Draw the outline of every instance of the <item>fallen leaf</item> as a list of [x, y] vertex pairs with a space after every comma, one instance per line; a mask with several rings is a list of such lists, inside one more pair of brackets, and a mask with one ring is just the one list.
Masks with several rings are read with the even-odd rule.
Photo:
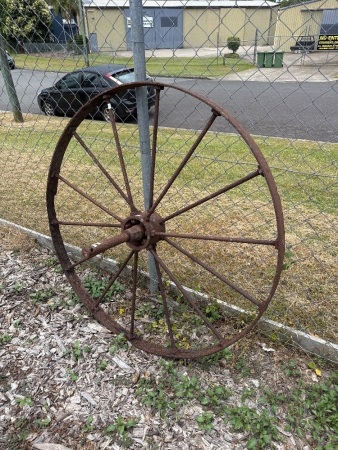
[[263, 350], [267, 352], [275, 352], [275, 349], [267, 347], [265, 343], [262, 343], [260, 344]]
[[40, 450], [73, 450], [68, 447], [66, 447], [60, 444], [46, 443], [38, 443], [34, 444], [33, 442], [33, 448]]
[[321, 370], [317, 368], [316, 364], [312, 361], [308, 363], [308, 367], [314, 371], [316, 375], [320, 377], [321, 376], [322, 376]]

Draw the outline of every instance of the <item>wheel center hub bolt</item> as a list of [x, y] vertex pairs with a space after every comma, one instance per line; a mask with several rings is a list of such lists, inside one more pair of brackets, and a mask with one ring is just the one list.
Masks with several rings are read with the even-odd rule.
[[145, 212], [128, 217], [122, 223], [121, 228], [122, 232], [118, 235], [110, 237], [97, 244], [93, 244], [89, 247], [83, 249], [82, 253], [85, 258], [91, 258], [123, 243], [127, 243], [129, 247], [136, 251], [139, 251], [157, 243], [162, 237], [155, 234], [158, 232], [162, 233], [165, 232], [165, 226], [162, 222], [162, 218], [157, 213], [153, 213], [149, 218]]
[[[135, 250], [140, 250], [148, 247], [157, 243], [162, 237], [157, 235], [158, 232], [163, 233], [165, 232], [165, 226], [160, 215], [156, 213], [151, 214], [148, 218], [147, 212], [145, 212], [128, 217], [123, 223], [122, 226], [122, 233], [127, 233], [130, 237], [128, 242], [128, 246]], [[143, 229], [142, 236], [139, 237], [138, 230]]]

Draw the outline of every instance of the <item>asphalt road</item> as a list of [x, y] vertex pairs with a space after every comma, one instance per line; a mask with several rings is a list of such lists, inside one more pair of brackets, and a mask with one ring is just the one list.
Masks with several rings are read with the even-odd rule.
[[[204, 95], [227, 110], [252, 134], [257, 135], [283, 137], [294, 139], [305, 139], [328, 142], [338, 142], [338, 82], [270, 82], [193, 79], [166, 79], [162, 78], [157, 80], [170, 84], [174, 83], [183, 88]], [[161, 97], [161, 116], [160, 125], [164, 126], [200, 129], [204, 126], [206, 119], [209, 115], [209, 109], [195, 102], [192, 97], [171, 89]], [[37, 95], [41, 88], [51, 86], [63, 73], [22, 70], [18, 69], [11, 72], [23, 112], [40, 113], [36, 99]], [[2, 76], [0, 79], [0, 110], [10, 110], [8, 97], [4, 88]], [[223, 119], [215, 123], [213, 129], [219, 131], [232, 131]]]

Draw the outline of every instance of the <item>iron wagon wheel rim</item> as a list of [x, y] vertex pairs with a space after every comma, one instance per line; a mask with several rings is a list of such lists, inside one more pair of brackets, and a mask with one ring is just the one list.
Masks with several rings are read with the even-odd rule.
[[[98, 95], [81, 108], [68, 123], [57, 144], [49, 170], [46, 195], [48, 216], [51, 235], [56, 253], [69, 282], [86, 307], [97, 321], [115, 334], [123, 333], [126, 337], [135, 347], [157, 355], [178, 358], [191, 358], [209, 355], [233, 344], [247, 334], [257, 323], [267, 308], [277, 288], [281, 276], [284, 254], [284, 225], [282, 209], [277, 187], [269, 167], [263, 155], [254, 140], [244, 127], [226, 110], [203, 96], [180, 87], [162, 83], [158, 83], [146, 81], [126, 84], [113, 88]], [[169, 348], [131, 334], [126, 328], [122, 326], [105, 312], [100, 306], [95, 307], [96, 303], [83, 286], [81, 281], [74, 269], [67, 270], [72, 264], [58, 223], [55, 205], [55, 198], [57, 194], [59, 180], [58, 176], [60, 172], [64, 156], [74, 132], [91, 111], [110, 99], [112, 95], [128, 89], [134, 89], [141, 86], [152, 87], [158, 91], [165, 89], [174, 89], [191, 96], [204, 103], [221, 116], [235, 129], [244, 141], [257, 161], [260, 175], [264, 177], [269, 190], [275, 215], [277, 235], [275, 245], [277, 256], [275, 275], [268, 295], [265, 301], [260, 304], [258, 312], [249, 324], [231, 338], [201, 349], [195, 349]]]

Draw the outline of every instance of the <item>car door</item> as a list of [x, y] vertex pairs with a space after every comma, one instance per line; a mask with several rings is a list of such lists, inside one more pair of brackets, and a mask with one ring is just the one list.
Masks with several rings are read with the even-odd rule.
[[69, 74], [64, 77], [55, 85], [56, 89], [56, 92], [53, 92], [53, 96], [57, 104], [58, 108], [66, 114], [72, 114], [78, 110], [82, 106], [80, 96], [79, 94], [81, 90], [82, 74], [81, 72], [74, 72]]
[[109, 83], [103, 79], [101, 75], [97, 73], [91, 72], [84, 72], [83, 75], [81, 87], [81, 92], [79, 92], [79, 97], [82, 105], [97, 95], [104, 90], [110, 87]]

